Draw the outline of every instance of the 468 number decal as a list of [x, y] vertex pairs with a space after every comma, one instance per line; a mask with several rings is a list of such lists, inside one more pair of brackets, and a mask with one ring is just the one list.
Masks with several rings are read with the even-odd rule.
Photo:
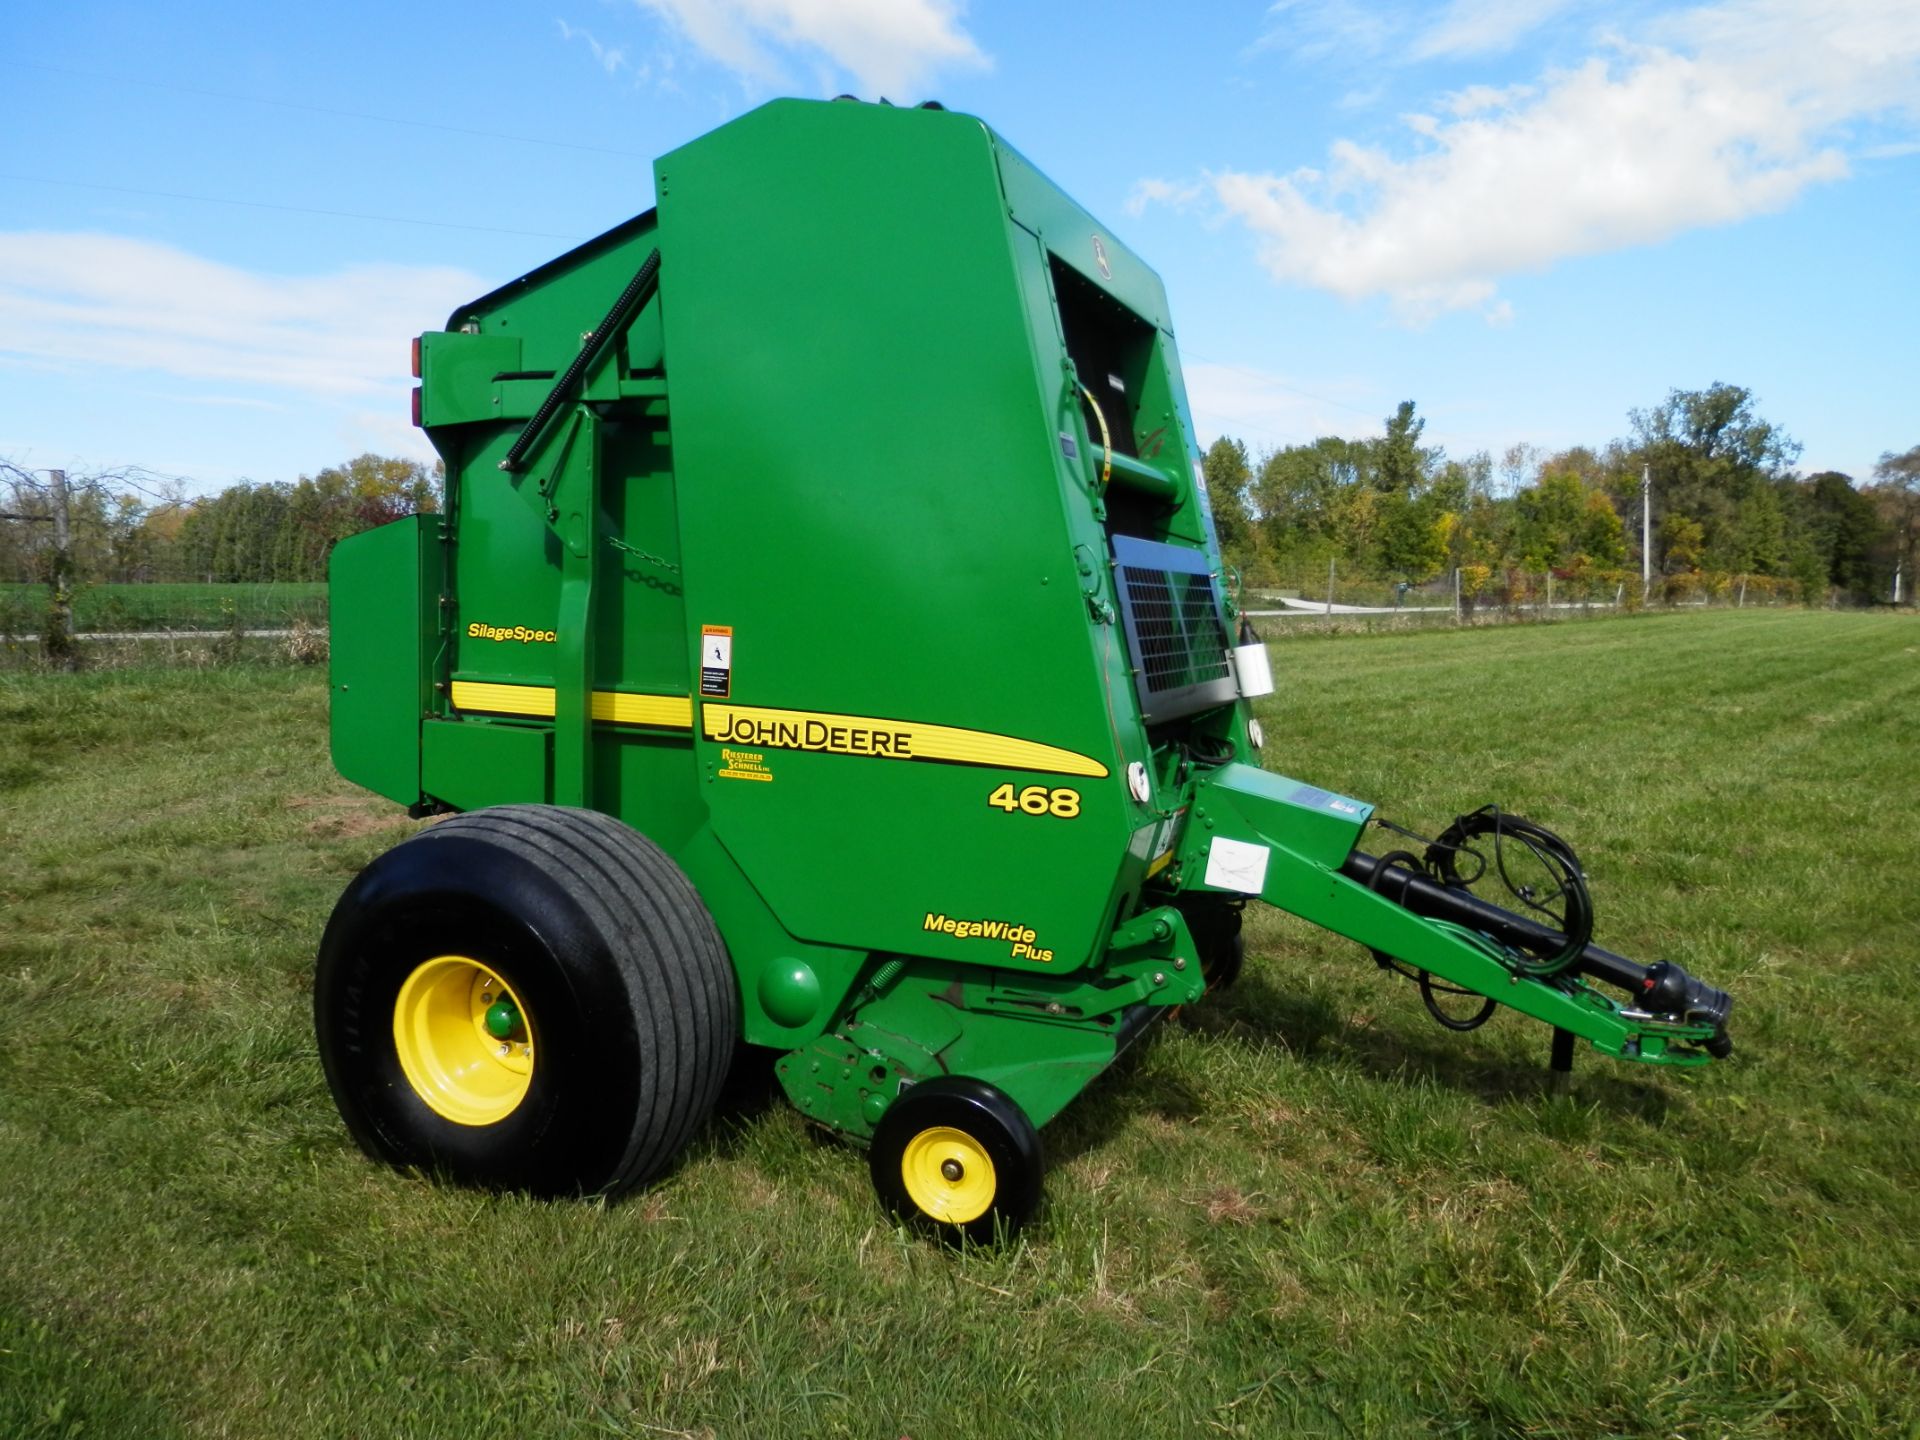
[[1073, 788], [1051, 788], [1037, 785], [1016, 789], [1012, 782], [1000, 784], [989, 796], [987, 803], [1006, 812], [1060, 818], [1077, 818], [1081, 812], [1081, 794]]

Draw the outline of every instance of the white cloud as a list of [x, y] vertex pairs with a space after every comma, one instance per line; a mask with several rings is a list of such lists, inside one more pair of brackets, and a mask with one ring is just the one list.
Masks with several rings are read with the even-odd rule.
[[1453, 0], [1435, 16], [1430, 5], [1361, 4], [1361, 0], [1276, 0], [1267, 11], [1266, 26], [1253, 50], [1286, 49], [1302, 60], [1372, 60], [1385, 56], [1397, 62], [1490, 55], [1506, 52], [1537, 28], [1580, 4], [1582, 0]]
[[[1789, 206], [1807, 187], [1847, 175], [1843, 125], [1920, 105], [1920, 7], [1907, 0], [1732, 0], [1668, 17], [1656, 29], [1662, 45], [1614, 45], [1573, 69], [1549, 71], [1530, 87], [1469, 86], [1441, 99], [1440, 114], [1404, 118], [1416, 141], [1403, 153], [1344, 139], [1331, 146], [1328, 166], [1283, 174], [1224, 171], [1206, 176], [1215, 201], [1258, 236], [1261, 260], [1275, 277], [1355, 299], [1385, 294], [1410, 324], [1451, 309], [1494, 306], [1487, 317], [1498, 324], [1512, 315], [1495, 302], [1497, 280], [1569, 257], [1658, 242], [1689, 229], [1730, 223]], [[1178, 182], [1152, 182], [1177, 195]]]
[[1136, 182], [1124, 206], [1129, 215], [1140, 215], [1151, 204], [1161, 204], [1180, 210], [1205, 197], [1208, 192], [1206, 186], [1197, 182], [1175, 183], [1153, 178], [1145, 178]]
[[623, 49], [604, 44], [589, 32], [582, 28], [571, 26], [564, 18], [556, 21], [563, 40], [581, 39], [589, 47], [594, 59], [608, 75], [613, 75], [630, 65]]
[[1574, 0], [1452, 0], [1445, 13], [1413, 43], [1412, 58], [1419, 59], [1497, 54], [1511, 49], [1520, 39], [1573, 6]]
[[637, 5], [662, 17], [707, 56], [760, 86], [772, 88], [788, 83], [786, 58], [798, 59], [818, 73], [823, 89], [839, 82], [833, 77], [849, 75], [869, 99], [917, 100], [924, 84], [939, 71], [955, 67], [982, 68], [990, 62], [961, 24], [957, 0], [634, 0]]
[[1268, 27], [1252, 49], [1290, 49], [1300, 60], [1317, 61], [1336, 56], [1370, 57], [1383, 51], [1404, 24], [1398, 17], [1352, 0], [1275, 0], [1267, 12]]
[[272, 276], [246, 271], [154, 242], [95, 233], [0, 232], [0, 355], [39, 368], [79, 368], [146, 372], [197, 381], [237, 383], [339, 404], [369, 395], [399, 395], [404, 405], [407, 343], [412, 335], [441, 324], [456, 305], [488, 288], [480, 278], [453, 268], [365, 264], [318, 276]]
[[1810, 123], [1835, 123], [1893, 108], [1920, 114], [1920, 6], [1901, 0], [1735, 0], [1672, 14], [1654, 25], [1651, 40], [1674, 48], [1695, 50], [1734, 69], [1752, 84], [1777, 86], [1794, 96], [1797, 107]]
[[1440, 106], [1456, 117], [1462, 118], [1489, 110], [1509, 108], [1519, 101], [1530, 98], [1535, 92], [1534, 87], [1527, 85], [1496, 87], [1476, 83], [1445, 96]]

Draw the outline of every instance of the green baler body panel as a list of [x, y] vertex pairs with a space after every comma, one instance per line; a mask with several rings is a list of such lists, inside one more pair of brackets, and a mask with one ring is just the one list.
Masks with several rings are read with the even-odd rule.
[[329, 561], [329, 593], [348, 599], [332, 616], [330, 642], [331, 756], [340, 775], [374, 792], [404, 804], [417, 802], [421, 788], [421, 724], [430, 702], [428, 648], [437, 640], [433, 613], [441, 590], [442, 551], [435, 516], [412, 516], [347, 539], [336, 546]]
[[[1066, 767], [901, 763], [727, 741], [729, 707], [706, 700], [695, 748], [713, 828], [787, 928], [807, 940], [885, 951], [1069, 970], [1093, 958], [1104, 936], [1136, 812], [1118, 773], [1147, 750], [1102, 704], [1101, 639], [1076, 582], [1074, 543], [1105, 549], [1078, 470], [1062, 455], [1059, 342], [1032, 331], [1026, 286], [1045, 287], [1037, 247], [1007, 219], [990, 135], [962, 117], [922, 111], [892, 118], [855, 105], [774, 105], [663, 159], [658, 176], [673, 447], [690, 626], [732, 629], [731, 705], [936, 723], [1071, 751]], [[999, 784], [1075, 788], [1079, 817], [1038, 819], [987, 804]], [[1036, 932], [1036, 960], [1003, 943], [927, 930], [927, 916], [1016, 924]], [[725, 749], [762, 753], [766, 780], [729, 780]]]
[[[740, 978], [745, 1039], [790, 1051], [780, 1073], [805, 1112], [859, 1139], [903, 1084], [943, 1071], [990, 1077], [1038, 1120], [1054, 1114], [1153, 1017], [1202, 993], [1195, 945], [1174, 899], [1207, 888], [1191, 824], [1203, 788], [1195, 754], [1240, 776], [1213, 801], [1250, 840], [1282, 834], [1310, 883], [1337, 865], [1357, 826], [1262, 787], [1227, 654], [1232, 623], [1163, 289], [1153, 272], [977, 119], [943, 111], [777, 100], [664, 157], [656, 168], [658, 207], [459, 310], [422, 344], [422, 419], [448, 470], [445, 518], [344, 543], [335, 560], [335, 754], [343, 774], [397, 800], [463, 810], [517, 800], [591, 806], [620, 818], [674, 855], [714, 913]], [[537, 432], [528, 423], [579, 356], [584, 367]], [[1141, 698], [1154, 685], [1201, 699], [1169, 711]], [[657, 250], [657, 290], [636, 280]], [[615, 312], [608, 344], [587, 339]]]

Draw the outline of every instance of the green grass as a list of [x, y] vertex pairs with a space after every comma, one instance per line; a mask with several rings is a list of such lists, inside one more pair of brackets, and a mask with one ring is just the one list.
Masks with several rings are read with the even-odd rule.
[[1355, 947], [1266, 912], [1242, 984], [1163, 1027], [1051, 1127], [1047, 1209], [1021, 1242], [1001, 1254], [954, 1256], [899, 1237], [879, 1221], [860, 1154], [815, 1138], [790, 1110], [747, 1089], [657, 1190], [614, 1207], [475, 1195], [379, 1169], [353, 1149], [329, 1104], [309, 1033], [310, 958], [331, 902], [355, 869], [412, 827], [329, 774], [319, 677], [286, 669], [0, 676], [0, 1436], [714, 1436], [1625, 1435], [1920, 1435], [1920, 916], [1910, 834], [1920, 806], [1920, 623], [1891, 616], [1765, 612], [1283, 643], [1274, 655], [1282, 690], [1262, 707], [1272, 764], [1427, 828], [1491, 797], [1567, 833], [1590, 864], [1604, 943], [1630, 954], [1672, 957], [1737, 994], [1735, 1060], [1694, 1074], [1582, 1059], [1570, 1099], [1543, 1096], [1546, 1031], [1507, 1012], [1472, 1037], [1447, 1037]]
[[[158, 582], [139, 584], [88, 584], [78, 588], [74, 600], [75, 632], [222, 629], [237, 621], [243, 629], [288, 627], [296, 618], [323, 625], [327, 618], [327, 588], [324, 582], [244, 583], [196, 583]], [[38, 633], [43, 624], [47, 591], [43, 585], [0, 584], [0, 628], [18, 633]]]

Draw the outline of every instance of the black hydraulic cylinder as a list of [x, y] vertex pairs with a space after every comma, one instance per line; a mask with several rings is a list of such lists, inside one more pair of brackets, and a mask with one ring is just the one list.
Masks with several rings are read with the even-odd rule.
[[[1501, 943], [1542, 956], [1555, 954], [1565, 946], [1562, 933], [1480, 899], [1463, 887], [1446, 885], [1403, 865], [1389, 864], [1377, 857], [1355, 849], [1340, 868], [1347, 877], [1423, 917], [1447, 921], [1486, 935]], [[1732, 1002], [1727, 993], [1704, 984], [1669, 962], [1648, 966], [1589, 943], [1571, 965], [1576, 973], [1625, 990], [1651, 1013], [1675, 1015], [1689, 1022], [1712, 1023], [1720, 1033], [1708, 1050], [1731, 1049], [1724, 1033]]]
[[564, 373], [557, 380], [497, 467], [504, 472], [515, 473], [551, 418], [572, 395], [589, 366], [597, 359], [611, 339], [651, 298], [657, 287], [660, 268], [660, 250], [653, 249], [597, 327], [586, 336], [582, 345]]

